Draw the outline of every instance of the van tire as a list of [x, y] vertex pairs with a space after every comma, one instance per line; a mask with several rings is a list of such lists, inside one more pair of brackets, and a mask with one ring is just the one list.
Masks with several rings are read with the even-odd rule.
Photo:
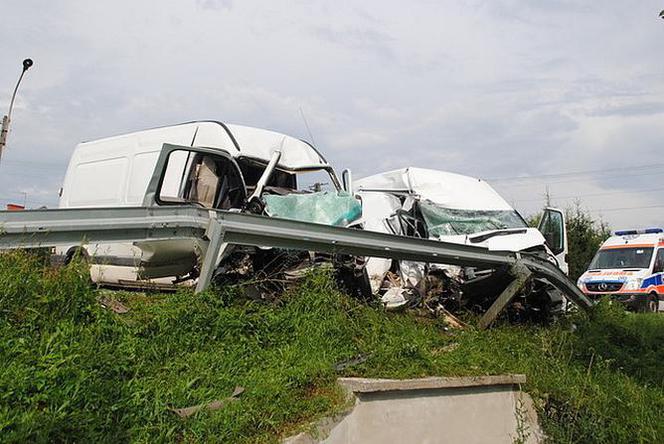
[[80, 258], [85, 264], [89, 264], [89, 257], [87, 251], [83, 248], [71, 248], [66, 254], [64, 262], [64, 265], [69, 265], [76, 257]]

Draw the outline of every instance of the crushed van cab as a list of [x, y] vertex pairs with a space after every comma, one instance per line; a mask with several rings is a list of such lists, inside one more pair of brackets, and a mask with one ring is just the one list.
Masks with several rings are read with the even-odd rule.
[[[480, 179], [449, 172], [410, 167], [365, 177], [354, 182], [354, 189], [362, 201], [363, 215], [361, 221], [366, 230], [418, 237], [485, 248], [489, 250], [521, 252], [547, 258], [567, 273], [567, 239], [563, 211], [546, 208], [539, 229], [530, 227], [515, 209], [486, 182]], [[433, 297], [447, 307], [454, 309], [460, 306], [487, 308], [511, 280], [509, 268], [489, 269], [420, 263], [368, 257], [364, 265], [372, 293], [379, 296], [387, 308], [396, 308], [411, 304], [425, 297]], [[565, 299], [548, 283], [541, 279], [534, 279], [526, 297], [520, 300], [519, 307], [531, 315], [545, 318], [564, 309]]]
[[659, 302], [664, 294], [664, 228], [648, 228], [617, 231], [608, 239], [604, 242], [589, 265], [588, 270], [578, 279], [577, 286], [587, 295], [596, 300], [605, 295], [623, 303], [631, 310], [655, 312], [659, 310]]

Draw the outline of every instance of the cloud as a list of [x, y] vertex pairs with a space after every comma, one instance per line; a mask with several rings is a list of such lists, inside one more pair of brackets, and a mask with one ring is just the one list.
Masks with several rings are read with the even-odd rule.
[[[359, 5], [291, 0], [283, 4], [254, 0], [240, 2], [207, 0], [173, 2], [117, 0], [112, 7], [94, 2], [24, 0], [3, 6], [3, 14], [12, 17], [0, 30], [0, 41], [9, 42], [2, 55], [5, 61], [16, 60], [15, 69], [0, 70], [0, 110], [6, 107], [23, 58], [30, 55], [36, 62], [20, 89], [7, 149], [0, 164], [0, 205], [24, 196], [54, 205], [70, 153], [78, 142], [155, 126], [208, 118], [269, 128], [309, 139], [300, 111], [304, 112], [316, 142], [337, 168], [352, 167], [355, 177], [412, 164], [490, 178], [529, 176], [528, 181], [496, 182], [496, 186], [526, 214], [537, 210], [547, 186], [554, 196], [577, 196], [592, 210], [654, 205], [658, 194], [643, 192], [644, 188], [664, 188], [664, 174], [636, 175], [629, 167], [657, 161], [664, 134], [664, 78], [658, 56], [664, 31], [653, 2], [583, 1], [526, 2], [522, 0], [486, 0], [396, 3], [371, 1]], [[622, 226], [664, 223], [664, 209], [603, 212], [609, 223]], [[624, 166], [623, 174], [591, 174], [563, 182], [539, 177], [556, 172], [610, 169]], [[560, 198], [560, 206], [574, 199]]]
[[222, 9], [230, 10], [233, 5], [233, 0], [196, 0], [196, 5], [203, 9], [217, 10]]

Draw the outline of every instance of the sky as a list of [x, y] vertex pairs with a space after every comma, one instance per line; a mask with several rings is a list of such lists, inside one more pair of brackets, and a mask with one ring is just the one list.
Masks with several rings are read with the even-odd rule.
[[338, 171], [351, 167], [355, 178], [414, 165], [484, 178], [526, 217], [544, 207], [547, 191], [552, 205], [564, 208], [578, 204], [615, 229], [664, 225], [664, 109], [664, 21], [657, 16], [664, 7], [664, 0], [629, 2], [615, 0], [537, 1], [512, 0], [418, 1], [304, 1], [202, 0], [158, 1], [0, 0], [0, 113], [5, 113], [25, 56], [36, 62], [25, 76], [16, 101], [8, 142], [0, 164], [0, 205], [27, 202], [28, 207], [55, 206], [71, 151], [79, 142], [153, 127], [200, 119], [212, 119], [270, 129], [313, 141]]

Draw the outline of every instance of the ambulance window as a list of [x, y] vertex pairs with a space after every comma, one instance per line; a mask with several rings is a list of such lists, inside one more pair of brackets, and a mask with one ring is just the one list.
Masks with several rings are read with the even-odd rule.
[[657, 253], [654, 266], [653, 269], [653, 273], [659, 273], [664, 272], [664, 248], [660, 248]]

